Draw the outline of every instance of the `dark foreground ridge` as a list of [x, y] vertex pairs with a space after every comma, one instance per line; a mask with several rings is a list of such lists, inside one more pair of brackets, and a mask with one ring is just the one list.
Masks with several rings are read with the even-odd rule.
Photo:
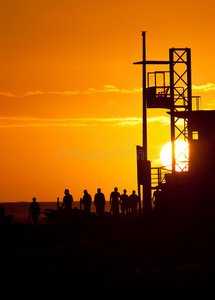
[[22, 294], [24, 288], [30, 288], [32, 292], [37, 293], [41, 296], [52, 296], [59, 292], [62, 297], [68, 290], [72, 299], [83, 299], [88, 296], [97, 299], [119, 299], [141, 297], [153, 298], [159, 296], [181, 297], [186, 296], [202, 296], [206, 299], [214, 294], [215, 246], [214, 234], [215, 230], [215, 222], [204, 220], [192, 222], [184, 219], [172, 220], [153, 216], [149, 218], [145, 217], [133, 219], [116, 218], [108, 214], [101, 217], [92, 214], [86, 218], [74, 218], [69, 224], [57, 223], [43, 225], [19, 224], [12, 223], [6, 226], [1, 226], [2, 253], [1, 257], [2, 289], [9, 285], [14, 288]]

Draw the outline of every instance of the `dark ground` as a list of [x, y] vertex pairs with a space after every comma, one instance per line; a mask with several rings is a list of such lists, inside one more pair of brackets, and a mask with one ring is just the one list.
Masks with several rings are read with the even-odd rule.
[[34, 226], [30, 224], [20, 224], [12, 223], [6, 226], [1, 225], [1, 239], [2, 243], [1, 266], [2, 281], [1, 290], [5, 289], [7, 293], [16, 292], [17, 297], [31, 288], [31, 295], [38, 295], [51, 298], [59, 293], [73, 299], [83, 299], [90, 297], [97, 299], [119, 299], [140, 297], [147, 299], [154, 299], [161, 296], [169, 297], [173, 299], [189, 296], [193, 298], [198, 296], [204, 299], [214, 299], [215, 291], [215, 221], [203, 220], [193, 221], [181, 219], [175, 220], [154, 217], [130, 220], [115, 220], [109, 216], [101, 218], [92, 215], [90, 219], [76, 218], [68, 224], [46, 224]]

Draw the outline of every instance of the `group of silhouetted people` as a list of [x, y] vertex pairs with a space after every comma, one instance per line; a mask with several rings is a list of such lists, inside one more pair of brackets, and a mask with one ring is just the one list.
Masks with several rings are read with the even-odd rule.
[[[113, 192], [111, 192], [110, 197], [110, 204], [111, 206], [110, 213], [116, 216], [120, 213], [120, 207], [123, 217], [126, 215], [130, 214], [135, 215], [137, 214], [137, 207], [139, 203], [139, 198], [136, 194], [134, 190], [130, 196], [129, 196], [125, 193], [127, 193], [126, 189], [123, 190], [123, 194], [120, 195], [120, 194], [117, 187], [115, 187]], [[94, 204], [96, 208], [96, 212], [97, 212], [99, 216], [103, 215], [105, 211], [105, 206], [106, 202], [104, 194], [102, 193], [100, 188], [98, 188], [96, 193], [94, 197]], [[91, 208], [92, 199], [91, 195], [86, 191], [88, 190], [84, 190], [84, 195], [81, 201], [83, 204], [84, 208], [84, 212], [86, 212], [86, 214], [90, 214]]]
[[[117, 216], [120, 211], [120, 207], [124, 219], [125, 216], [131, 215], [135, 216], [137, 213], [137, 207], [139, 204], [139, 197], [133, 189], [131, 196], [128, 196], [126, 189], [123, 190], [123, 194], [120, 195], [116, 186], [113, 192], [111, 192], [110, 197], [110, 203], [111, 207], [110, 212], [113, 216]], [[96, 193], [94, 197], [94, 203], [98, 216], [103, 216], [105, 211], [105, 206], [106, 202], [105, 197], [100, 188], [98, 188]], [[31, 202], [29, 209], [29, 218], [32, 216], [33, 224], [37, 224], [40, 213], [40, 207], [34, 196], [32, 203]], [[83, 198], [79, 199], [83, 205], [84, 209], [84, 214], [89, 215], [91, 211], [92, 197], [85, 188]], [[68, 189], [65, 189], [64, 194], [62, 206], [61, 208], [68, 212], [72, 210], [73, 198]]]

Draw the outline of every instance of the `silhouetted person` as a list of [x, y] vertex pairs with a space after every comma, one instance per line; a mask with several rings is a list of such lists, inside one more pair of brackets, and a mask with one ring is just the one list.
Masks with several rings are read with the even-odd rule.
[[101, 189], [99, 188], [98, 187], [97, 192], [94, 197], [94, 204], [96, 208], [96, 213], [97, 211], [98, 215], [102, 215], [104, 214], [105, 202], [105, 197], [103, 193], [101, 193]]
[[64, 207], [66, 208], [64, 209], [68, 211], [72, 209], [73, 198], [71, 194], [70, 194], [68, 189], [65, 189], [64, 194], [65, 192], [65, 195], [63, 199], [62, 209]]
[[128, 208], [128, 204], [129, 198], [127, 194], [125, 193], [127, 192], [125, 188], [123, 191], [123, 193], [120, 197], [121, 210], [123, 215], [123, 219], [125, 214], [125, 212], [127, 216]]
[[35, 197], [31, 200], [34, 201], [30, 204], [29, 211], [29, 218], [32, 217], [33, 223], [35, 226], [37, 223], [40, 212], [40, 207], [38, 203], [37, 201], [36, 203], [36, 199]]
[[87, 190], [84, 190], [84, 195], [82, 201], [82, 202], [84, 206], [84, 211], [86, 214], [90, 214], [91, 204], [91, 199], [92, 201], [91, 196], [92, 195], [88, 194]]
[[111, 212], [113, 212], [113, 215], [118, 215], [119, 211], [119, 205], [120, 195], [118, 191], [118, 189], [119, 188], [115, 187], [113, 192], [111, 192], [110, 197]]
[[156, 212], [160, 207], [161, 201], [161, 199], [160, 201], [161, 197], [161, 191], [159, 191], [159, 187], [157, 185], [155, 192], [154, 190], [152, 201], [154, 201], [154, 208]]
[[135, 190], [133, 190], [131, 195], [129, 197], [129, 204], [131, 211], [132, 215], [136, 215], [137, 213], [137, 205], [139, 202], [139, 197], [140, 196], [136, 195]]

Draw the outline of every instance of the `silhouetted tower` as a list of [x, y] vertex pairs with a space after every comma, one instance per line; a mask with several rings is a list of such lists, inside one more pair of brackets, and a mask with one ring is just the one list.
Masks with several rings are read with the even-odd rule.
[[174, 174], [177, 166], [182, 172], [188, 170], [188, 156], [182, 169], [182, 164], [178, 164], [176, 160], [175, 153], [175, 141], [179, 139], [183, 138], [184, 141], [188, 142], [192, 139], [191, 133], [189, 129], [189, 122], [188, 118], [189, 114], [181, 120], [182, 119], [177, 116], [177, 112], [192, 112], [192, 100], [191, 77], [191, 52], [190, 48], [173, 48], [169, 50], [170, 68], [170, 100], [171, 128], [172, 156], [172, 170]]
[[[159, 192], [159, 205], [153, 206], [167, 215], [179, 215], [202, 216], [215, 218], [215, 190], [213, 187], [215, 180], [215, 110], [207, 111], [199, 110], [199, 97], [192, 96], [191, 73], [191, 52], [190, 48], [171, 48], [169, 51], [169, 61], [150, 61], [146, 60], [145, 44], [145, 32], [143, 32], [143, 60], [134, 64], [142, 64], [143, 70], [143, 145], [137, 147], [138, 192], [140, 197], [143, 195], [143, 211], [148, 212], [152, 211], [151, 198], [151, 191], [156, 188]], [[152, 109], [161, 108], [166, 109], [170, 117], [170, 129], [172, 148], [172, 163], [171, 170], [167, 170], [166, 166], [151, 168], [151, 163], [148, 159], [147, 154], [147, 109]], [[183, 163], [176, 157], [176, 140], [182, 140], [188, 142], [189, 147]], [[166, 65], [166, 71], [146, 72], [146, 65]], [[196, 98], [196, 105], [192, 105], [194, 98]], [[141, 196], [141, 185], [143, 188], [143, 192]]]
[[[147, 108], [163, 108], [167, 109], [170, 116], [171, 137], [172, 149], [172, 174], [175, 174], [177, 169], [179, 168], [181, 172], [187, 172], [189, 164], [189, 157], [185, 157], [185, 161], [183, 165], [177, 161], [177, 157], [175, 157], [175, 141], [183, 139], [185, 141], [190, 142], [192, 138], [192, 134], [189, 128], [189, 115], [192, 111], [191, 69], [191, 61], [190, 48], [173, 48], [169, 50], [169, 61], [146, 61], [146, 49], [145, 32], [142, 32], [143, 40], [143, 60], [133, 64], [141, 64], [143, 67], [143, 85], [142, 89], [143, 93], [143, 146], [137, 146], [137, 158], [138, 180], [138, 193], [141, 198], [141, 186], [143, 186], [143, 210], [147, 211], [151, 211], [151, 191], [153, 188], [151, 180], [151, 163], [147, 157]], [[146, 65], [166, 65], [168, 69], [167, 71], [158, 71], [146, 73]], [[162, 178], [159, 178], [161, 169], [157, 168], [158, 174], [158, 184]], [[186, 112], [186, 114], [178, 116], [178, 112]]]

